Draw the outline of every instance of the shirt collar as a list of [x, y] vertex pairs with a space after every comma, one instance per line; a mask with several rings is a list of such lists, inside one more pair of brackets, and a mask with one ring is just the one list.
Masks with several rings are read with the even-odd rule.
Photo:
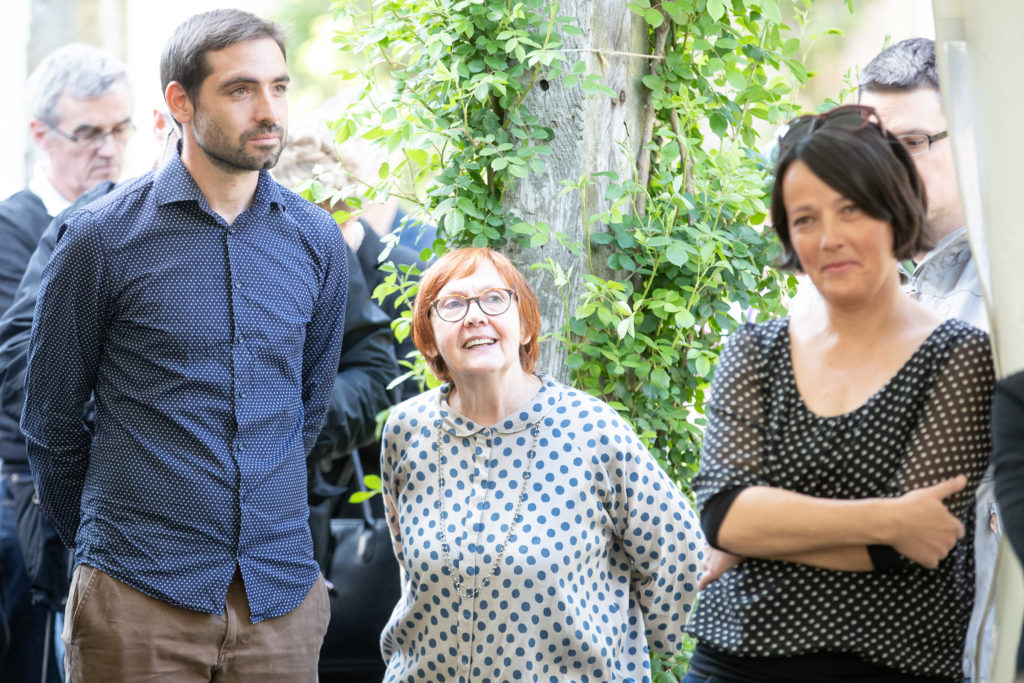
[[962, 248], [967, 246], [967, 230], [966, 226], [962, 226], [942, 238], [922, 259], [915, 267], [915, 272], [930, 262], [941, 258], [945, 261], [947, 256], [951, 255], [955, 258], [962, 250]]
[[[198, 201], [204, 209], [209, 210], [205, 197], [181, 159], [181, 141], [178, 141], [178, 154], [170, 155], [170, 159], [157, 171], [154, 183], [154, 197], [158, 206], [183, 201]], [[260, 214], [265, 214], [275, 207], [279, 210], [285, 210], [281, 188], [266, 170], [261, 170], [252, 204], [248, 210]]]
[[966, 226], [962, 226], [943, 237], [929, 253], [938, 253], [951, 246], [959, 242], [965, 242], [967, 239], [967, 230]]
[[475, 423], [455, 410], [448, 402], [448, 395], [452, 386], [450, 382], [443, 384], [437, 395], [437, 406], [443, 428], [454, 435], [460, 437], [469, 436], [478, 432], [492, 431], [507, 434], [524, 431], [547, 415], [561, 400], [560, 386], [544, 373], [538, 373], [542, 383], [540, 390], [531, 398], [529, 402], [491, 427]]
[[41, 162], [35, 165], [34, 171], [28, 186], [29, 190], [40, 198], [49, 216], [56, 216], [70, 206], [72, 202], [63, 197], [49, 179], [46, 166]]

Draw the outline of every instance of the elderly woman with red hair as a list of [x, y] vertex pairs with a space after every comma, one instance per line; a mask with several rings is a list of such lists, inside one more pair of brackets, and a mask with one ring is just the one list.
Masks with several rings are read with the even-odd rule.
[[694, 511], [624, 421], [605, 403], [534, 372], [541, 324], [536, 296], [509, 260], [490, 249], [468, 248], [447, 253], [423, 274], [413, 312], [413, 340], [444, 385], [396, 406], [384, 428], [382, 462], [384, 497], [396, 554], [403, 570], [403, 594], [381, 638], [388, 669], [385, 681], [451, 680], [650, 681], [649, 651], [677, 653], [695, 593], [705, 545]]

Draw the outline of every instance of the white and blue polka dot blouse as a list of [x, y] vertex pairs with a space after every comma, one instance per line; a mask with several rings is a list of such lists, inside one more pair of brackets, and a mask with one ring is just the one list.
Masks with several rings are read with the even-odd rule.
[[[618, 415], [602, 401], [542, 377], [544, 386], [521, 410], [491, 427], [476, 424], [455, 412], [447, 402], [448, 385], [406, 401], [393, 410], [384, 430], [382, 461], [383, 486], [394, 548], [403, 570], [403, 593], [382, 636], [382, 650], [388, 665], [386, 681], [486, 682], [491, 681], [650, 681], [649, 651], [676, 653], [693, 603], [705, 542], [692, 507]], [[440, 529], [438, 443], [444, 475], [445, 532], [452, 564], [465, 583], [464, 594], [480, 590], [476, 597], [460, 598], [444, 559]], [[539, 424], [536, 449], [517, 522], [492, 579], [484, 585], [512, 519], [523, 483], [535, 424]]]

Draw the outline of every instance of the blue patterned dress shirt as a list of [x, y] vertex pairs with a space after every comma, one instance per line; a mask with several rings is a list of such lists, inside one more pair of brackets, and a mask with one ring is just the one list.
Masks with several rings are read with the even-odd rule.
[[[65, 542], [76, 548], [76, 562], [94, 567], [156, 599], [196, 611], [221, 614], [237, 562], [247, 591], [253, 623], [287, 613], [300, 604], [318, 576], [308, 525], [305, 459], [321, 429], [338, 366], [346, 303], [347, 261], [340, 229], [325, 212], [278, 185], [267, 172], [261, 172], [252, 205], [230, 225], [214, 212], [177, 156], [164, 167], [118, 189], [70, 217], [43, 276], [29, 350], [22, 426], [41, 504]], [[82, 407], [94, 391], [97, 408], [94, 438], [83, 424]]]

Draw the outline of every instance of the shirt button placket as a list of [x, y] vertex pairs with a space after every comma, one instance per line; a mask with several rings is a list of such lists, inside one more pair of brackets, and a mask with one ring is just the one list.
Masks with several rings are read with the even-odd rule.
[[[468, 551], [471, 546], [475, 545], [479, 548], [480, 534], [474, 532], [474, 526], [479, 517], [478, 512], [481, 499], [481, 458], [485, 456], [481, 442], [486, 438], [487, 428], [469, 436], [472, 441], [471, 470], [466, 509], [463, 520], [466, 544], [463, 551], [464, 564], [461, 568], [462, 577], [465, 583], [465, 588], [476, 589], [482, 579], [480, 574], [482, 558], [481, 554]], [[460, 598], [458, 633], [463, 634], [476, 634], [476, 598]], [[472, 680], [470, 673], [472, 666], [473, 643], [472, 638], [463, 638], [460, 634], [458, 646], [461, 667], [460, 680], [468, 681]], [[467, 572], [472, 567], [477, 571], [472, 576]]]
[[[229, 296], [229, 315], [231, 327], [234, 331], [232, 343], [232, 384], [235, 390], [235, 400], [234, 405], [235, 421], [240, 430], [243, 423], [242, 417], [243, 409], [242, 401], [245, 397], [245, 390], [241, 383], [240, 378], [245, 376], [242, 349], [244, 336], [240, 328], [240, 321], [243, 316], [239, 315], [239, 302], [235, 296]], [[232, 246], [237, 228], [237, 223], [232, 226], [227, 226], [226, 233], [227, 261], [226, 265], [228, 278], [232, 285], [231, 289], [238, 291], [241, 287], [239, 279], [235, 276], [240, 270], [236, 261], [236, 255]], [[234, 456], [237, 464], [243, 449], [240, 435], [236, 434], [233, 446]], [[238, 501], [241, 509], [246, 499], [245, 494], [240, 489]]]
[[[241, 487], [241, 481], [239, 481], [238, 502], [238, 522], [239, 526], [236, 530], [236, 538], [235, 542], [236, 556], [240, 554], [241, 546], [241, 529], [245, 515], [244, 509], [247, 497], [244, 491]], [[234, 458], [239, 469], [243, 469], [239, 462], [243, 447], [240, 438], [236, 436], [234, 443]]]

